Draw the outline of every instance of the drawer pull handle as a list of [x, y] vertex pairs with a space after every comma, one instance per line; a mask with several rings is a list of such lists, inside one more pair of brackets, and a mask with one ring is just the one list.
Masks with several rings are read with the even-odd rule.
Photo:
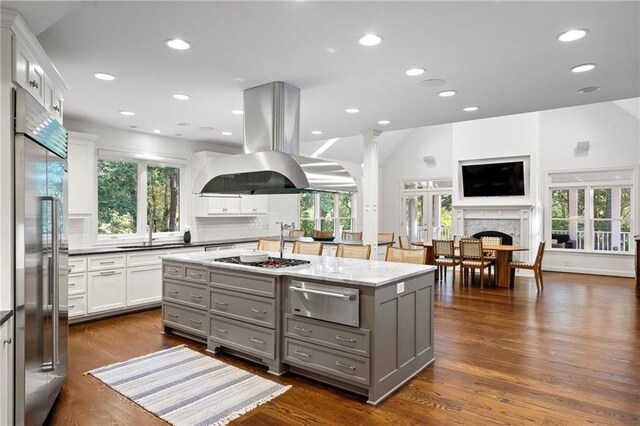
[[106, 261], [104, 262], [100, 262], [100, 265], [104, 265], [113, 264], [116, 262], [114, 261]]
[[202, 296], [200, 295], [194, 294], [190, 294], [191, 297], [197, 299], [202, 299]]
[[178, 314], [168, 313], [169, 316], [174, 318], [178, 318], [179, 316]]
[[202, 273], [198, 273], [192, 272], [189, 274], [193, 277], [202, 277]]
[[69, 273], [73, 271], [74, 267], [73, 266], [69, 266], [67, 269], [67, 270]]
[[263, 311], [256, 309], [252, 307], [251, 310], [252, 312], [260, 314], [266, 314], [267, 312], [268, 311]]
[[100, 275], [104, 276], [109, 275], [113, 275], [117, 272], [113, 270], [112, 271], [108, 271], [100, 272]]
[[169, 289], [168, 292], [174, 294], [178, 294], [178, 291], [173, 289]]
[[195, 324], [202, 324], [202, 322], [198, 320], [190, 319], [191, 322]]
[[355, 370], [356, 368], [356, 366], [342, 364], [340, 361], [336, 361], [336, 366], [344, 368], [347, 368], [351, 370]]
[[73, 287], [77, 284], [73, 283], [69, 283], [68, 285], [69, 287]]
[[295, 354], [308, 358], [311, 358], [311, 354], [299, 351], [300, 350], [295, 350]]
[[59, 112], [60, 112], [60, 107], [58, 105], [54, 105], [52, 108], [54, 111]]
[[356, 339], [350, 338], [344, 338], [339, 335], [337, 335], [335, 340], [348, 342], [353, 343], [357, 342], [356, 341]]
[[262, 344], [263, 346], [266, 342], [264, 340], [260, 340], [253, 337], [250, 340], [255, 343]]
[[33, 87], [37, 89], [39, 88], [39, 85], [37, 81], [35, 80], [31, 80], [30, 82], [29, 80], [29, 84], [32, 88]]
[[70, 310], [75, 308], [75, 305], [69, 305], [68, 308]]
[[214, 328], [215, 330], [221, 333], [222, 333], [226, 334], [227, 332], [227, 330], [226, 329], [222, 329], [215, 327]]
[[214, 303], [219, 305], [226, 306], [228, 305], [228, 302], [223, 302], [216, 300], [214, 300]]
[[296, 326], [294, 326], [294, 329], [298, 331], [308, 333], [312, 331], [311, 329], [307, 329]]
[[170, 273], [174, 274], [178, 273], [178, 270], [170, 268], [167, 268], [167, 272]]

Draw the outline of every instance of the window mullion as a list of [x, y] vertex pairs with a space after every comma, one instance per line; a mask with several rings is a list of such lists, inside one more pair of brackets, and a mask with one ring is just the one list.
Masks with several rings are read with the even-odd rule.
[[142, 236], [148, 232], [147, 228], [148, 222], [147, 213], [148, 209], [147, 202], [147, 163], [138, 163], [138, 174], [137, 219], [137, 233]]

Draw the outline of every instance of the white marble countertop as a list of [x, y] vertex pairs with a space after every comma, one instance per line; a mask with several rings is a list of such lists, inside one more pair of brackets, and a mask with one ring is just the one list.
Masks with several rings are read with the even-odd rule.
[[[382, 286], [400, 280], [428, 273], [435, 270], [436, 266], [365, 260], [324, 256], [317, 256], [286, 253], [284, 257], [310, 260], [310, 264], [275, 269], [267, 268], [259, 268], [254, 266], [216, 262], [216, 258], [237, 256], [241, 254], [251, 252], [246, 250], [227, 250], [221, 251], [190, 253], [161, 256], [161, 259], [199, 264], [206, 266], [213, 266], [228, 269], [240, 270], [268, 275], [285, 276], [307, 279], [313, 279], [372, 287]], [[279, 253], [271, 252], [269, 256], [278, 257]]]

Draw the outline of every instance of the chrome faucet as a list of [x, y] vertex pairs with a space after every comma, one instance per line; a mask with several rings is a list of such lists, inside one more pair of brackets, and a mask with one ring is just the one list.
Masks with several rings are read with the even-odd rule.
[[283, 258], [284, 244], [284, 231], [287, 230], [291, 230], [295, 229], [295, 222], [292, 222], [290, 225], [283, 222], [276, 222], [276, 224], [280, 224], [280, 258]]

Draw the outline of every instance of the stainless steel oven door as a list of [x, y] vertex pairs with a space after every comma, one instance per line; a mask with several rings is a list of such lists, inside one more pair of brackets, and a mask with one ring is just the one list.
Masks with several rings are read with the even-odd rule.
[[350, 326], [359, 327], [359, 290], [350, 288], [326, 285], [293, 280], [289, 286], [291, 305], [291, 314], [333, 322]]

